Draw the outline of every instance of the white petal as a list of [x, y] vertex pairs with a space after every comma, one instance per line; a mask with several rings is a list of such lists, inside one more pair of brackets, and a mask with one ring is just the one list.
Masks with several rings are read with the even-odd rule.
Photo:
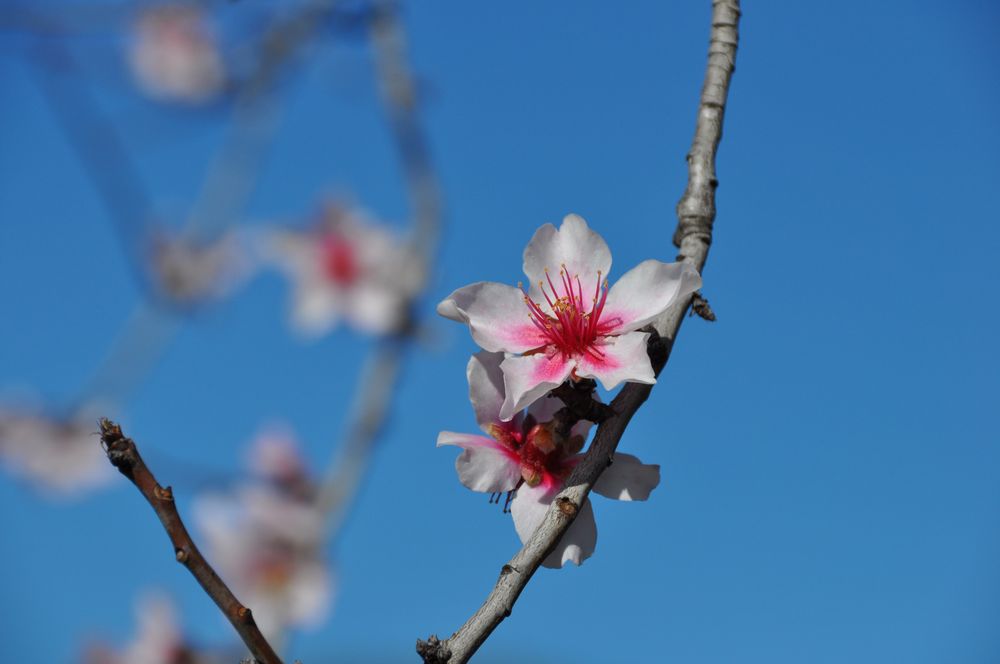
[[528, 414], [534, 417], [536, 423], [545, 423], [551, 421], [556, 412], [565, 406], [562, 400], [551, 395], [547, 395], [532, 402], [528, 408]]
[[578, 215], [568, 214], [557, 231], [552, 224], [546, 224], [539, 228], [525, 249], [523, 257], [523, 268], [531, 287], [529, 293], [536, 302], [545, 303], [544, 298], [538, 288], [539, 281], [546, 282], [546, 267], [554, 283], [559, 286], [559, 271], [564, 264], [571, 278], [579, 277], [585, 301], [593, 295], [599, 282], [607, 277], [612, 263], [611, 252], [601, 236], [589, 228], [585, 220]]
[[605, 469], [592, 489], [599, 494], [609, 498], [626, 501], [641, 500], [646, 500], [654, 488], [660, 483], [660, 465], [643, 464], [638, 458], [631, 455], [622, 453], [616, 453], [612, 465]]
[[574, 362], [557, 353], [551, 357], [541, 354], [508, 357], [502, 362], [501, 367], [504, 375], [505, 399], [500, 412], [500, 419], [506, 421], [563, 382], [568, 378], [574, 367]]
[[646, 349], [649, 334], [641, 332], [629, 332], [619, 336], [606, 338], [607, 343], [598, 348], [604, 354], [600, 360], [587, 355], [577, 358], [577, 375], [581, 377], [599, 379], [606, 389], [611, 390], [623, 381], [652, 384], [656, 381]]
[[695, 267], [686, 262], [664, 263], [654, 260], [646, 260], [622, 276], [610, 289], [600, 320], [599, 328], [603, 333], [618, 334], [642, 328], [654, 319], [675, 302], [693, 293], [701, 287], [701, 279]]
[[553, 550], [542, 563], [545, 567], [556, 568], [561, 568], [568, 562], [572, 562], [578, 566], [593, 554], [596, 547], [597, 531], [595, 518], [590, 500], [586, 498], [576, 518]]
[[469, 397], [476, 415], [477, 423], [488, 433], [489, 426], [500, 422], [500, 412], [504, 399], [504, 388], [503, 375], [500, 365], [504, 358], [503, 353], [493, 353], [481, 351], [471, 357], [467, 365], [467, 376], [469, 387]]
[[288, 583], [286, 598], [287, 621], [291, 624], [304, 627], [317, 627], [324, 621], [328, 614], [332, 598], [332, 585], [331, 576], [324, 564], [318, 560], [305, 560], [297, 563], [295, 573]]
[[455, 445], [463, 448], [463, 453], [456, 459], [456, 470], [462, 484], [473, 491], [493, 493], [513, 490], [521, 478], [520, 465], [511, 452], [491, 438], [476, 435], [447, 432], [440, 432], [436, 446]]
[[[562, 568], [569, 560], [578, 565], [591, 556], [596, 546], [597, 530], [590, 499], [586, 499], [578, 515], [556, 546], [543, 562], [544, 567]], [[542, 522], [549, 507], [558, 490], [557, 488], [546, 489], [541, 485], [533, 488], [523, 484], [518, 490], [511, 504], [511, 511], [517, 533], [523, 544], [527, 541]]]
[[523, 294], [519, 289], [503, 284], [492, 282], [479, 282], [457, 290], [439, 304], [437, 310], [443, 316], [469, 325], [474, 340], [485, 350], [519, 353], [537, 348], [545, 344], [545, 337], [531, 321]]
[[467, 287], [455, 291], [436, 306], [436, 310], [438, 314], [448, 319], [464, 324], [468, 324], [468, 319], [460, 305], [461, 299], [466, 292]]
[[360, 281], [349, 290], [349, 299], [345, 307], [345, 313], [359, 330], [378, 334], [385, 334], [398, 328], [405, 317], [405, 296], [402, 291], [367, 281]]
[[309, 336], [319, 336], [333, 329], [339, 320], [344, 300], [338, 289], [332, 288], [317, 280], [300, 282], [296, 288], [291, 315], [293, 325], [299, 333]]
[[558, 491], [558, 487], [547, 488], [541, 484], [535, 487], [531, 487], [523, 483], [518, 489], [510, 506], [515, 529], [522, 543], [527, 541], [543, 521], [548, 508]]

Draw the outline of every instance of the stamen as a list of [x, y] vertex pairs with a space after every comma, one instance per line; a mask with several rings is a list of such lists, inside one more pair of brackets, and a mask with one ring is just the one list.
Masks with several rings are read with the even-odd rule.
[[608, 282], [598, 270], [594, 293], [589, 303], [585, 304], [582, 280], [579, 274], [571, 274], [564, 262], [559, 271], [559, 282], [554, 281], [548, 268], [544, 269], [545, 279], [538, 281], [538, 287], [549, 309], [544, 309], [540, 303], [533, 300], [519, 283], [532, 325], [548, 340], [547, 346], [553, 347], [564, 355], [585, 355], [601, 361], [606, 354], [594, 344], [598, 337], [601, 314], [607, 298]]
[[514, 496], [515, 491], [508, 491], [506, 497], [503, 509], [503, 513], [510, 513], [510, 506]]

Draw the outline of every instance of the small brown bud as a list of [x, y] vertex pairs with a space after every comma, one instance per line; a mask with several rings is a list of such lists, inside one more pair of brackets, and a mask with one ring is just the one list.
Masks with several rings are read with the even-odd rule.
[[575, 515], [577, 511], [577, 507], [572, 500], [566, 497], [560, 497], [557, 501], [557, 506], [561, 513], [567, 516], [571, 517]]

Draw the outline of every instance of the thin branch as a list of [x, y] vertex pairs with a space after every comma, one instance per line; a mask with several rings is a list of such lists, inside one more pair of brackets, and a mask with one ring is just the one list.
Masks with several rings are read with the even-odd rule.
[[[652, 386], [629, 382], [609, 404], [615, 414], [600, 424], [590, 449], [568, 479], [566, 488], [558, 494], [543, 521], [522, 548], [502, 569], [497, 583], [483, 604], [453, 636], [443, 642], [433, 635], [428, 641], [417, 641], [417, 651], [426, 663], [457, 664], [466, 663], [511, 611], [516, 601], [535, 572], [569, 527], [600, 475], [610, 464], [619, 441], [633, 415], [649, 396]], [[687, 158], [689, 174], [687, 188], [677, 207], [678, 223], [673, 242], [681, 249], [678, 258], [702, 270], [707, 258], [715, 215], [715, 157], [722, 130], [722, 123], [730, 79], [733, 71], [738, 40], [739, 0], [714, 0], [708, 64], [700, 101], [693, 144]], [[655, 324], [648, 352], [657, 375], [665, 365], [691, 299], [673, 305]]]
[[[421, 261], [421, 274], [425, 280], [433, 261], [442, 219], [439, 184], [429, 153], [428, 144], [419, 115], [419, 97], [407, 57], [405, 34], [394, 2], [380, 2], [374, 7], [370, 20], [370, 34], [381, 92], [400, 160], [414, 218], [410, 245]], [[419, 288], [407, 305], [410, 310], [404, 329], [379, 342], [368, 361], [357, 395], [353, 422], [323, 482], [317, 502], [321, 511], [327, 515], [327, 531], [332, 537], [340, 530], [369, 467], [371, 454], [388, 417], [408, 344], [412, 343], [415, 327], [412, 311], [421, 294]]]
[[133, 440], [124, 436], [119, 425], [106, 418], [102, 418], [99, 423], [101, 440], [111, 463], [136, 486], [155, 512], [173, 545], [176, 559], [186, 567], [231, 623], [255, 659], [260, 664], [282, 664], [281, 660], [257, 627], [250, 609], [241, 604], [200, 552], [192, 539], [177, 510], [171, 488], [161, 486], [143, 461]]

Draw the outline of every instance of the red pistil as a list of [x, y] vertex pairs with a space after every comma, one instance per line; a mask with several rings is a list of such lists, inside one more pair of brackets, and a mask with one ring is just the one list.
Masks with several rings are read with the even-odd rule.
[[539, 287], [552, 313], [547, 312], [525, 293], [524, 298], [532, 322], [544, 335], [549, 345], [553, 346], [565, 356], [586, 354], [600, 361], [605, 355], [596, 344], [600, 319], [608, 295], [608, 285], [599, 270], [595, 292], [588, 308], [585, 304], [582, 285], [578, 275], [570, 276], [565, 265], [560, 268], [560, 282], [557, 286], [546, 269], [546, 282], [539, 282]]
[[322, 237], [322, 255], [324, 272], [331, 281], [346, 286], [355, 282], [359, 276], [360, 271], [354, 246], [339, 234], [331, 233]]

